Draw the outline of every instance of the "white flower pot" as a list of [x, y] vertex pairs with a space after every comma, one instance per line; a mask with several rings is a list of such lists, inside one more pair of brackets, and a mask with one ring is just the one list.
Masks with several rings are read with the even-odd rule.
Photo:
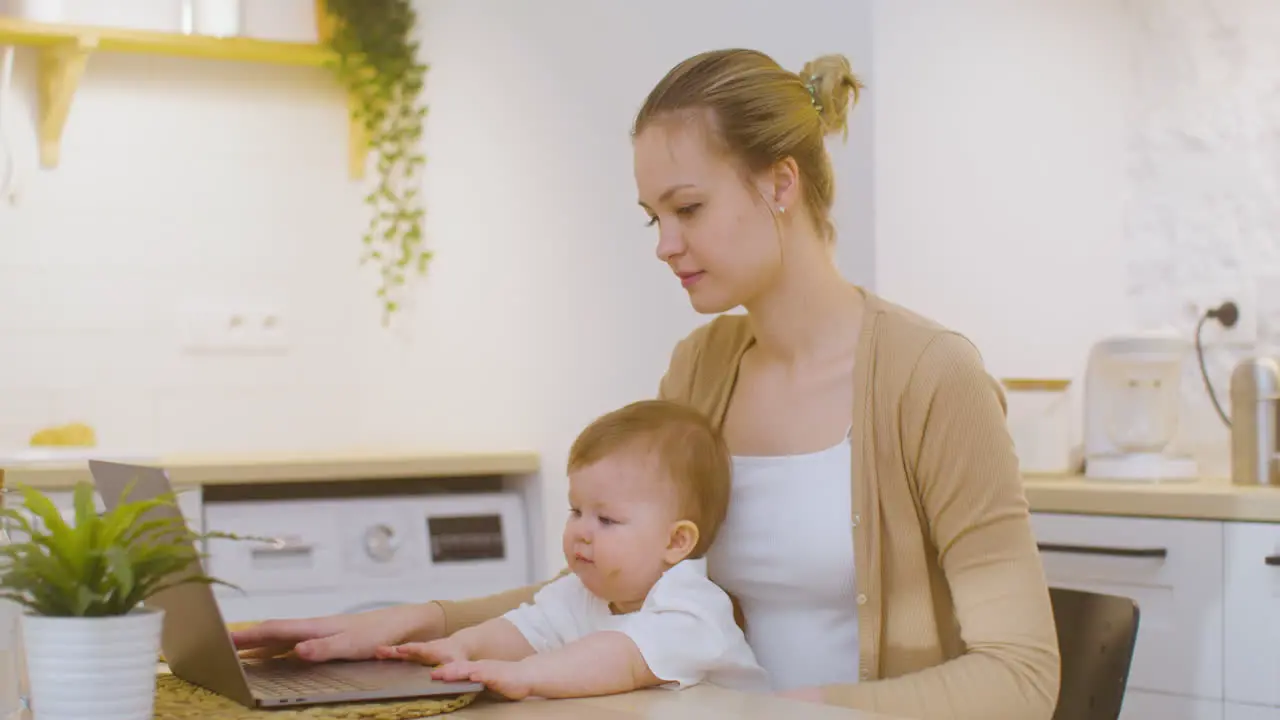
[[47, 617], [23, 614], [22, 633], [26, 659], [33, 720], [152, 720], [163, 611], [141, 608], [125, 616], [95, 618]]

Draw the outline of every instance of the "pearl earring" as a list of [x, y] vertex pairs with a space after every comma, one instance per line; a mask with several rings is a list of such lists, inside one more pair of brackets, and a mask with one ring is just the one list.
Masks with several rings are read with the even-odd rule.
[[787, 209], [783, 206], [779, 206], [778, 208], [778, 212], [781, 213], [785, 213]]

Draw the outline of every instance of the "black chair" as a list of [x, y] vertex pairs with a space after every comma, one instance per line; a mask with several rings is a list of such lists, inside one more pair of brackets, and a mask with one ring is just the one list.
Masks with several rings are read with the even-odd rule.
[[1061, 680], [1059, 698], [1052, 720], [1118, 720], [1128, 679], [1139, 623], [1139, 608], [1131, 598], [1054, 587], [1050, 592], [1061, 658]]

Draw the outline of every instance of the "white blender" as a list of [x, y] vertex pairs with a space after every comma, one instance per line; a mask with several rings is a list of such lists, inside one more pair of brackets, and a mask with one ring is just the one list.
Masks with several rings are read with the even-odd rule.
[[1184, 363], [1191, 348], [1190, 343], [1177, 335], [1161, 333], [1149, 333], [1113, 337], [1097, 342], [1090, 352], [1086, 380], [1084, 408], [1085, 418], [1084, 456], [1086, 478], [1102, 480], [1145, 481], [1195, 480], [1199, 471], [1195, 460], [1170, 448], [1177, 431], [1181, 399], [1180, 386]]

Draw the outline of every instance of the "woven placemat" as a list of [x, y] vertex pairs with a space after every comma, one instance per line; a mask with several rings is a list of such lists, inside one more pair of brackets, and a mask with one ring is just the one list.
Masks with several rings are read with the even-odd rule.
[[476, 698], [476, 692], [453, 696], [393, 701], [317, 706], [289, 709], [251, 709], [172, 675], [162, 674], [157, 676], [157, 692], [154, 710], [154, 720], [261, 720], [265, 718], [288, 720], [412, 720], [449, 713], [470, 705]]

